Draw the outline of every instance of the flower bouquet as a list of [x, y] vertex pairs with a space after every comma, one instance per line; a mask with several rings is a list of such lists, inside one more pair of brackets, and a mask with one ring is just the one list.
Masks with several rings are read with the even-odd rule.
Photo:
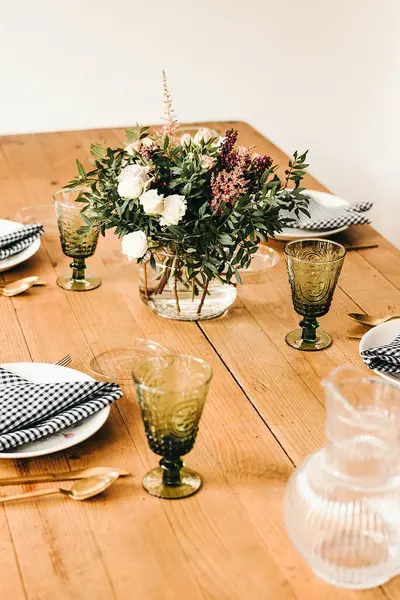
[[82, 214], [89, 224], [98, 226], [103, 234], [112, 227], [122, 239], [122, 251], [131, 259], [136, 259], [140, 269], [140, 293], [142, 300], [161, 316], [184, 320], [208, 319], [222, 314], [236, 297], [236, 283], [241, 283], [240, 271], [247, 268], [261, 241], [265, 241], [289, 223], [288, 210], [298, 217], [300, 212], [307, 213], [307, 200], [300, 185], [306, 169], [306, 153], [299, 155], [295, 153], [287, 168], [283, 180], [276, 174], [277, 167], [268, 156], [262, 156], [243, 146], [236, 147], [238, 132], [230, 128], [221, 138], [206, 129], [200, 129], [193, 137], [187, 133], [180, 136], [165, 78], [163, 73], [166, 124], [152, 133], [147, 127], [128, 129], [126, 147], [112, 148], [96, 144], [91, 147], [94, 168], [87, 173], [78, 160], [78, 175], [67, 187], [86, 186], [79, 199], [83, 203]]

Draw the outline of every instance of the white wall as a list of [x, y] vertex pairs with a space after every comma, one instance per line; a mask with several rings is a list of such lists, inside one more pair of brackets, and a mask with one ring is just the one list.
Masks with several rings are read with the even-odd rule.
[[286, 151], [309, 148], [313, 174], [333, 191], [353, 201], [369, 199], [375, 200], [374, 225], [400, 247], [398, 151], [400, 91], [400, 0], [28, 0], [0, 0], [0, 48], [1, 88], [0, 133], [9, 133], [116, 126], [159, 121], [162, 112], [160, 73], [163, 66], [167, 71], [176, 110], [181, 120], [236, 119], [248, 121]]

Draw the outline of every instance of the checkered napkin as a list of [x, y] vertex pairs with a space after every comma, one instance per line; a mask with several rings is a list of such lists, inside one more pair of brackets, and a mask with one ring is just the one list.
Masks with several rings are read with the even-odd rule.
[[390, 373], [400, 373], [400, 334], [391, 343], [375, 348], [371, 348], [362, 352], [361, 355], [365, 363], [369, 368], [383, 372]]
[[312, 198], [309, 198], [309, 203], [307, 208], [311, 216], [301, 215], [299, 219], [295, 222], [290, 224], [290, 226], [307, 230], [329, 230], [338, 228], [349, 225], [369, 224], [371, 221], [365, 213], [370, 210], [373, 205], [373, 202], [362, 202], [348, 206], [336, 207], [331, 207], [323, 206]]
[[31, 245], [35, 241], [40, 238], [44, 230], [43, 226], [39, 224], [28, 224], [13, 232], [0, 236], [0, 261], [20, 252]]
[[0, 452], [41, 438], [67, 428], [104, 408], [122, 396], [122, 391], [117, 384], [94, 381], [63, 382], [51, 383], [33, 383], [5, 369], [0, 367]]

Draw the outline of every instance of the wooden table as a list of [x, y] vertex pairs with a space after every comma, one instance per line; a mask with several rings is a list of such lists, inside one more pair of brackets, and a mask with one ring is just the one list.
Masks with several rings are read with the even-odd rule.
[[[400, 578], [381, 588], [363, 593], [339, 590], [318, 581], [292, 548], [282, 524], [282, 496], [288, 476], [307, 454], [323, 444], [324, 397], [319, 380], [337, 365], [348, 363], [361, 366], [357, 340], [346, 339], [347, 333], [363, 331], [346, 317], [349, 311], [365, 311], [373, 314], [400, 309], [400, 264], [398, 251], [368, 226], [351, 229], [342, 239], [349, 243], [377, 241], [379, 248], [348, 253], [330, 313], [323, 320], [324, 327], [333, 335], [334, 345], [321, 353], [300, 353], [286, 345], [284, 336], [299, 321], [293, 309], [283, 260], [267, 274], [265, 283], [244, 285], [229, 315], [214, 321], [199, 323], [174, 322], [156, 317], [138, 298], [136, 268], [117, 264], [118, 240], [111, 235], [104, 239], [89, 266], [103, 278], [102, 287], [90, 293], [66, 293], [55, 284], [57, 275], [68, 270], [69, 260], [62, 254], [58, 239], [47, 236], [37, 256], [4, 276], [8, 280], [37, 273], [48, 285], [13, 299], [0, 299], [1, 362], [22, 361], [54, 361], [71, 352], [79, 369], [79, 356], [86, 343], [125, 334], [153, 338], [175, 351], [201, 356], [213, 364], [214, 377], [196, 445], [186, 461], [203, 476], [204, 486], [198, 495], [179, 501], [161, 501], [146, 494], [141, 486], [142, 475], [159, 460], [148, 448], [134, 395], [130, 393], [115, 406], [106, 425], [92, 439], [63, 453], [35, 460], [1, 461], [0, 476], [62, 470], [102, 464], [119, 466], [130, 470], [134, 477], [120, 481], [103, 496], [86, 503], [76, 503], [57, 496], [0, 507], [0, 586], [2, 599], [57, 600], [137, 600], [157, 599], [275, 600], [292, 599], [311, 600], [400, 598]], [[52, 194], [75, 174], [75, 157], [88, 164], [88, 143], [105, 139], [112, 145], [123, 142], [123, 130], [98, 130], [2, 137], [0, 143], [1, 217], [9, 217], [24, 205], [52, 203]], [[270, 154], [278, 163], [285, 164], [286, 156], [246, 123], [209, 123], [222, 134], [226, 127], [239, 128], [241, 144], [258, 146], [257, 152]], [[326, 189], [308, 175], [306, 183], [310, 188]], [[0, 493], [16, 493], [24, 488], [12, 487]], [[273, 244], [282, 252], [283, 244]]]

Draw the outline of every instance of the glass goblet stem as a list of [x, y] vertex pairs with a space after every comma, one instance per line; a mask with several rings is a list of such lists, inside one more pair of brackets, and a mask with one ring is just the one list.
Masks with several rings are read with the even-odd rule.
[[81, 257], [76, 257], [70, 265], [73, 271], [72, 276], [72, 280], [75, 281], [84, 281], [85, 279], [85, 270], [87, 267], [86, 262], [85, 264], [85, 259]]
[[179, 486], [181, 483], [181, 477], [180, 472], [184, 462], [179, 458], [175, 460], [169, 460], [165, 458], [162, 458], [159, 463], [161, 467], [163, 475], [163, 483], [168, 486]]
[[299, 323], [302, 329], [302, 339], [306, 342], [312, 343], [316, 342], [317, 338], [316, 331], [319, 326], [319, 322], [317, 321], [315, 317], [305, 316]]

